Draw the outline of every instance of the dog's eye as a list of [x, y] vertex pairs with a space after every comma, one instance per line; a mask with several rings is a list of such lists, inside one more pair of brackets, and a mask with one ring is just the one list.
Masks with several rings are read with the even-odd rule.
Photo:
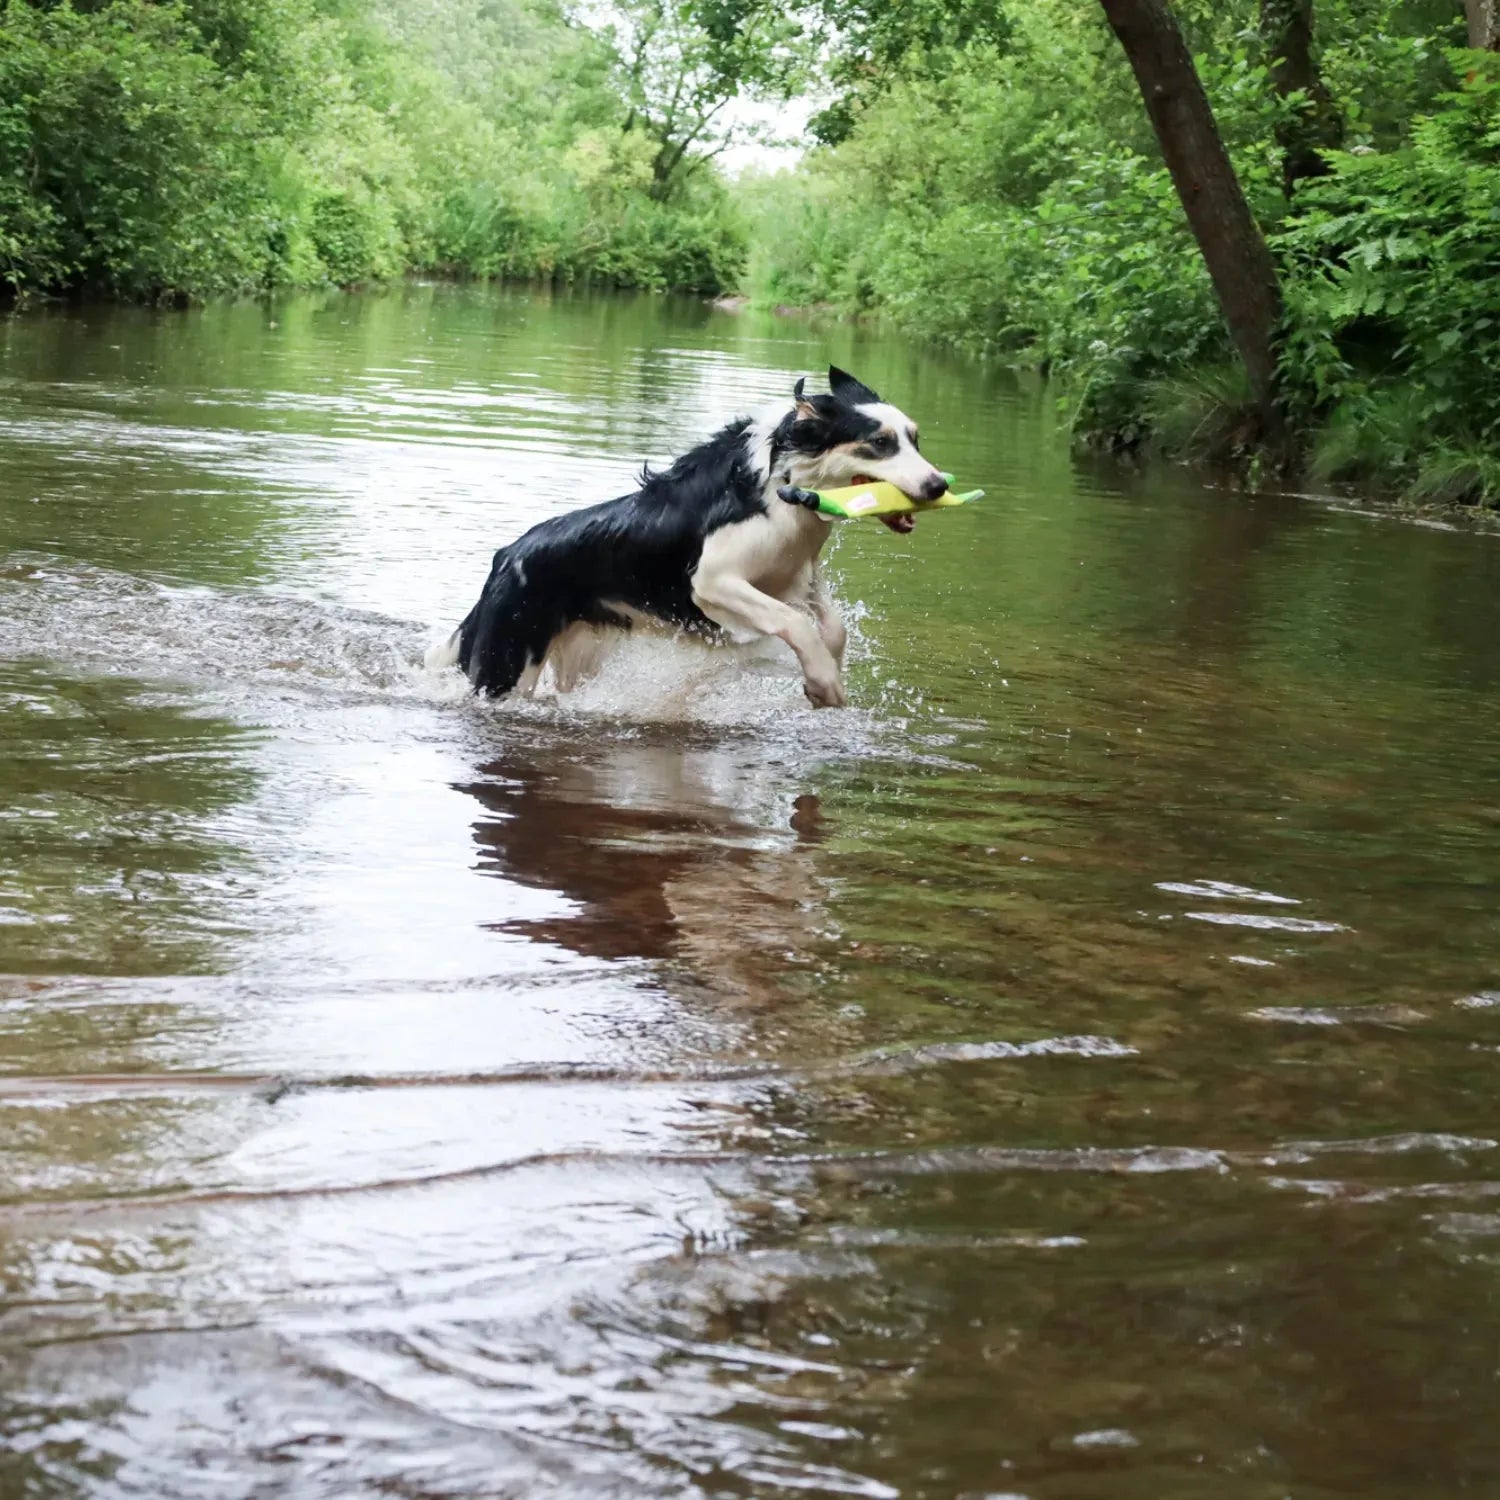
[[881, 432], [856, 448], [856, 456], [874, 459], [883, 459], [895, 456], [899, 449], [899, 441], [893, 433]]
[[918, 431], [914, 426], [908, 430], [909, 438], [914, 448], [919, 449]]

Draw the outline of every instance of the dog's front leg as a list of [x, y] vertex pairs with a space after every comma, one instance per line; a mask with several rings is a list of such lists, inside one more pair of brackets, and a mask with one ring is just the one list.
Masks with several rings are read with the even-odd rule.
[[810, 601], [819, 634], [841, 674], [847, 642], [847, 629], [823, 579], [819, 576], [815, 581]]
[[846, 701], [837, 663], [819, 628], [807, 614], [768, 595], [737, 574], [700, 568], [693, 578], [693, 600], [706, 616], [729, 629], [746, 629], [784, 639], [797, 656], [803, 672], [805, 693], [814, 707], [843, 707]]

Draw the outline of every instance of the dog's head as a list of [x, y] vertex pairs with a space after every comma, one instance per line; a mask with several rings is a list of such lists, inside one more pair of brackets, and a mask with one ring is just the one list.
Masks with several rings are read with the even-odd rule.
[[[808, 489], [830, 488], [874, 481], [888, 481], [913, 500], [934, 500], [948, 488], [945, 478], [918, 451], [918, 428], [911, 418], [844, 371], [829, 367], [830, 394], [806, 395], [802, 378], [794, 386], [794, 407], [777, 432], [778, 464], [792, 483]], [[886, 525], [896, 532], [911, 532], [915, 523], [914, 515], [881, 516]]]

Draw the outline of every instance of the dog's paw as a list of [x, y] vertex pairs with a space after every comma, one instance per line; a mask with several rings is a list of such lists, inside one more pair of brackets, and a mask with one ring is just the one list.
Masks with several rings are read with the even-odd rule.
[[836, 675], [826, 678], [805, 678], [804, 683], [804, 692], [813, 708], [840, 708], [846, 706], [846, 697], [842, 683]]

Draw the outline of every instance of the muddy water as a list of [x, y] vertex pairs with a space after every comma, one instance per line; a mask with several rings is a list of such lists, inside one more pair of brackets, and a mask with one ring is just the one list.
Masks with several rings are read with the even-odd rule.
[[[0, 1493], [30, 1496], [854, 1496], [1264, 1500], [1500, 1494], [1500, 548], [1495, 540], [1071, 466], [1034, 391], [883, 338], [648, 301], [421, 289], [177, 315], [59, 312], [0, 324]], [[777, 650], [634, 646], [570, 699], [482, 707], [416, 662], [473, 601], [489, 551], [539, 517], [622, 490], [642, 457], [663, 457], [832, 356], [919, 416], [927, 450], [990, 497], [901, 537], [856, 523], [839, 531], [831, 565], [856, 631], [849, 712], [812, 714]]]

